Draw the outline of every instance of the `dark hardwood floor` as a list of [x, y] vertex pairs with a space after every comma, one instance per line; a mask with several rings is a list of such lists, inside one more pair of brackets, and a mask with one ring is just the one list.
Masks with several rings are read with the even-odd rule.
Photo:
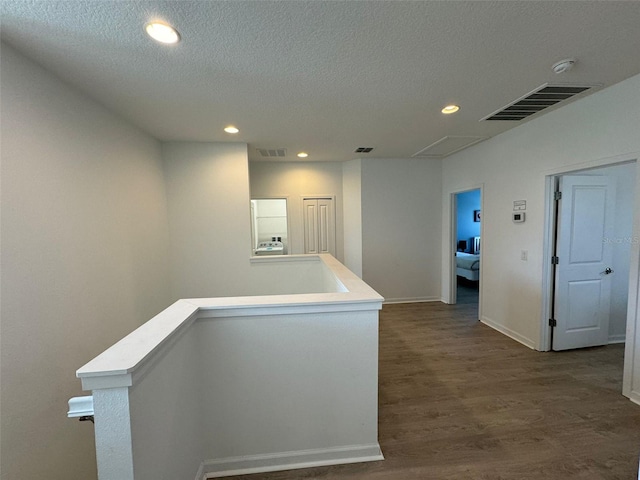
[[461, 277], [458, 277], [457, 282], [457, 290], [456, 295], [458, 304], [468, 304], [473, 303], [477, 306], [479, 299], [479, 282], [475, 282], [467, 280]]
[[317, 478], [334, 480], [359, 478], [366, 479], [503, 480], [526, 479], [637, 479], [640, 448], [640, 408], [621, 395], [624, 346], [618, 345], [565, 352], [540, 353], [530, 350], [477, 321], [477, 305], [472, 303], [449, 306], [439, 303], [385, 305], [381, 313], [380, 337], [379, 438], [385, 461], [314, 468], [227, 478], [276, 480]]

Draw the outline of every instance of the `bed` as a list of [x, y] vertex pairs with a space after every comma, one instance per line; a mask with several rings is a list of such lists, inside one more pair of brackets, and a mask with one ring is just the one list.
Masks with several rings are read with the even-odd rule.
[[456, 254], [456, 272], [457, 276], [460, 276], [472, 281], [479, 281], [480, 265], [480, 237], [472, 237], [472, 245], [471, 249], [472, 253], [458, 252]]

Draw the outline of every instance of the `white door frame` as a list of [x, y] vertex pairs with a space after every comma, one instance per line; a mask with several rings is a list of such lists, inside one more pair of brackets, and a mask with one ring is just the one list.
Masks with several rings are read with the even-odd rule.
[[[446, 303], [454, 305], [457, 301], [457, 278], [456, 271], [457, 267], [454, 253], [457, 251], [457, 206], [456, 195], [462, 193], [475, 190], [480, 190], [482, 218], [485, 216], [484, 209], [484, 183], [453, 191], [450, 194], [450, 229], [448, 241], [449, 271], [449, 296]], [[482, 318], [482, 301], [483, 297], [482, 293], [483, 281], [482, 283], [483, 271], [482, 265], [483, 259], [483, 248], [485, 244], [484, 235], [484, 222], [481, 218], [480, 226], [481, 234], [480, 262], [479, 297], [478, 320]]]
[[[635, 162], [637, 166], [640, 153], [632, 153], [559, 168], [545, 172], [545, 215], [543, 245], [542, 308], [542, 316], [540, 322], [539, 351], [551, 351], [551, 328], [548, 324], [552, 307], [551, 303], [553, 280], [553, 269], [551, 263], [551, 257], [554, 246], [555, 209], [553, 197], [556, 176], [573, 174], [587, 170]], [[640, 404], [640, 371], [634, 373], [634, 361], [637, 345], [636, 338], [637, 324], [639, 319], [638, 304], [638, 288], [640, 284], [640, 242], [632, 242], [630, 256], [630, 272], [628, 296], [623, 387], [623, 394], [636, 403]], [[633, 230], [633, 239], [640, 239], [640, 172], [636, 171]], [[639, 360], [640, 352], [636, 352]]]

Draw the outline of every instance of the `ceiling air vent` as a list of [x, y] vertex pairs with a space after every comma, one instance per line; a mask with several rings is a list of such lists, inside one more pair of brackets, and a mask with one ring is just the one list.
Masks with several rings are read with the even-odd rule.
[[356, 153], [370, 153], [373, 149], [375, 147], [359, 147], [353, 152]]
[[442, 158], [489, 138], [485, 136], [446, 136], [441, 139], [424, 148], [413, 155], [411, 157], [430, 158]]
[[529, 93], [495, 112], [494, 112], [480, 120], [495, 120], [518, 121], [522, 120], [541, 111], [549, 108], [596, 87], [601, 86], [594, 84], [590, 85], [548, 84], [548, 83], [541, 86]]
[[286, 155], [286, 149], [284, 148], [278, 148], [268, 149], [258, 148], [257, 150], [261, 155], [263, 157], [285, 157]]

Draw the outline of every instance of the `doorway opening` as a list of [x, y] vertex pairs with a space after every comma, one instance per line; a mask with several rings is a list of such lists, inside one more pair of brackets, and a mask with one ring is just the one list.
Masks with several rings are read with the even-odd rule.
[[452, 304], [463, 304], [476, 305], [478, 309], [478, 318], [480, 318], [479, 306], [480, 302], [481, 265], [480, 258], [481, 253], [482, 207], [482, 193], [481, 188], [474, 188], [468, 190], [457, 192], [452, 195], [452, 259], [451, 266], [452, 288], [451, 292]]
[[548, 182], [551, 186], [548, 228], [551, 239], [551, 265], [549, 271], [548, 305], [549, 319], [543, 339], [543, 349], [556, 351], [621, 343], [625, 344], [631, 251], [634, 242], [633, 228], [636, 162], [618, 164], [567, 172], [549, 177]]
[[282, 197], [280, 198], [251, 198], [250, 203], [251, 225], [251, 255], [285, 255], [290, 253], [290, 249], [288, 209], [288, 197]]

